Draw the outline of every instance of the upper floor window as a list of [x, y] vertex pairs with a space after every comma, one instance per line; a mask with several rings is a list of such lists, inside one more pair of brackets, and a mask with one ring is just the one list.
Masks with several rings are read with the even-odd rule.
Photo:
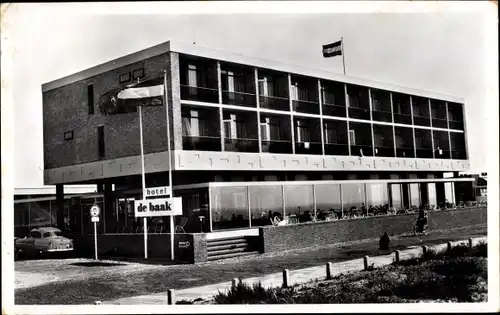
[[94, 115], [94, 88], [93, 84], [91, 84], [87, 86], [88, 110], [88, 114], [90, 115]]
[[196, 87], [198, 82], [197, 77], [197, 69], [196, 65], [192, 64], [189, 64], [188, 67], [188, 85], [194, 87]]
[[119, 78], [119, 82], [122, 83], [129, 82], [131, 79], [130, 72], [126, 72], [128, 73], [121, 74]]
[[144, 76], [144, 69], [142, 68], [140, 69], [134, 70], [132, 74], [132, 76], [134, 80], [143, 78]]
[[308, 126], [306, 122], [300, 120], [298, 121], [297, 122], [297, 131], [296, 142], [310, 142], [310, 134]]
[[105, 151], [104, 132], [104, 126], [100, 126], [99, 125], [97, 134], [98, 138], [98, 154], [99, 158], [104, 158], [105, 156]]

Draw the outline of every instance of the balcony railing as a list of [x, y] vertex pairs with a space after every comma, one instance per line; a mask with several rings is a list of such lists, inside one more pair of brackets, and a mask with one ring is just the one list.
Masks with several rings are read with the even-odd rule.
[[394, 148], [391, 146], [375, 146], [375, 156], [386, 157], [394, 157]]
[[322, 110], [322, 114], [324, 115], [340, 117], [346, 117], [346, 107], [342, 105], [327, 104], [323, 104]]
[[412, 125], [412, 119], [411, 114], [394, 113], [394, 122], [396, 123]]
[[413, 115], [414, 125], [425, 126], [430, 126], [430, 117], [420, 116]]
[[370, 110], [368, 109], [352, 107], [349, 107], [349, 117], [351, 118], [367, 120], [370, 120]]
[[240, 92], [235, 92], [223, 91], [222, 94], [222, 101], [224, 104], [241, 106], [250, 107], [256, 107], [256, 96], [255, 94]]
[[320, 142], [296, 142], [295, 145], [295, 153], [298, 154], [322, 154], [322, 146]]
[[447, 121], [447, 119], [437, 118], [433, 118], [432, 121], [432, 125], [433, 127], [442, 128], [448, 128]]
[[397, 147], [396, 150], [396, 156], [402, 158], [413, 158], [415, 157], [415, 153], [413, 147]]
[[333, 143], [325, 143], [325, 155], [349, 155], [349, 148], [347, 144]]
[[[391, 122], [392, 122], [392, 113], [389, 111], [372, 110], [372, 116], [374, 121]], [[411, 121], [410, 122], [411, 124]]]
[[221, 151], [221, 142], [220, 137], [204, 136], [195, 137], [189, 136], [183, 136], [183, 150], [188, 150], [211, 151]]
[[319, 103], [311, 101], [299, 100], [294, 100], [292, 101], [293, 109], [296, 113], [297, 112], [313, 114], [319, 114]]
[[262, 140], [262, 152], [271, 153], [291, 153], [293, 152], [292, 143], [291, 141], [285, 140]]
[[241, 138], [237, 139], [225, 138], [224, 142], [226, 151], [241, 152], [259, 152], [258, 143], [258, 139], [243, 139]]
[[451, 129], [460, 130], [464, 130], [464, 122], [462, 121], [449, 120], [449, 128]]
[[187, 100], [203, 102], [215, 103], [219, 103], [218, 94], [218, 90], [209, 88], [190, 86], [181, 85], [181, 100]]
[[433, 150], [431, 149], [421, 148], [417, 148], [416, 150], [417, 158], [433, 158]]
[[354, 156], [361, 156], [361, 149], [363, 152], [363, 156], [373, 156], [373, 149], [371, 145], [351, 145], [351, 155]]
[[451, 151], [452, 157], [452, 159], [456, 159], [465, 160], [467, 159], [466, 155], [466, 151], [464, 150], [453, 150]]
[[259, 98], [260, 108], [264, 108], [268, 109], [286, 111], [290, 111], [289, 99], [288, 98], [284, 98], [271, 96], [264, 96], [260, 95]]

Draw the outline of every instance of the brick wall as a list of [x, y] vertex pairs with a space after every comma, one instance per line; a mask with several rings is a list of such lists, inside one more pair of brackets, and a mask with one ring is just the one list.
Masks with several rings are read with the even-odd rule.
[[[44, 161], [45, 169], [91, 162], [100, 160], [98, 156], [98, 148], [97, 129], [98, 125], [104, 125], [105, 143], [105, 160], [136, 155], [140, 154], [139, 122], [138, 113], [131, 113], [107, 116], [103, 115], [99, 109], [99, 99], [104, 93], [117, 88], [123, 88], [132, 82], [119, 84], [119, 75], [144, 67], [145, 78], [153, 78], [162, 77], [166, 68], [168, 80], [167, 84], [170, 113], [170, 122], [171, 130], [179, 129], [171, 134], [181, 137], [180, 120], [180, 103], [178, 59], [177, 53], [166, 53], [73, 83], [43, 93], [43, 117]], [[165, 107], [151, 108], [143, 109], [144, 150], [146, 154], [157, 152], [166, 151], [166, 118]], [[90, 83], [94, 85], [94, 115], [88, 115], [88, 106], [87, 87]], [[64, 141], [64, 132], [72, 130], [74, 134], [74, 140]], [[178, 111], [179, 122], [174, 126], [172, 113], [177, 114]], [[179, 145], [181, 139], [177, 140], [172, 139], [172, 149], [176, 148], [173, 144]], [[172, 111], [172, 107], [178, 107]]]
[[[144, 258], [144, 238], [143, 234], [105, 234], [103, 235], [98, 235], [98, 255], [115, 257]], [[175, 261], [181, 263], [195, 263], [207, 261], [207, 243], [205, 234], [189, 234], [176, 234], [174, 239]], [[170, 243], [170, 234], [148, 234], [148, 257], [154, 259], [163, 259], [169, 262], [171, 258]], [[94, 257], [94, 240], [93, 235], [85, 235], [71, 236], [67, 236], [74, 239], [75, 253], [78, 257]], [[184, 246], [180, 246], [181, 241]]]
[[[378, 238], [385, 232], [396, 235], [411, 232], [417, 219], [417, 214], [407, 214], [403, 215], [385, 216], [336, 221], [305, 224], [277, 227], [264, 227], [260, 228], [260, 236], [262, 245], [261, 251], [266, 252], [276, 252], [295, 249], [373, 238]], [[484, 208], [476, 208], [430, 212], [428, 222], [429, 230], [446, 229], [487, 223], [487, 210], [485, 206]]]

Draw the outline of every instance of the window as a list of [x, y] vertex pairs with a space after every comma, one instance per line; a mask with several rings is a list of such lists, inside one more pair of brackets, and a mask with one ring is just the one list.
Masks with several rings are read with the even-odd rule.
[[271, 140], [270, 131], [270, 120], [268, 117], [264, 117], [264, 122], [261, 122], [260, 126], [261, 130], [261, 137], [263, 141], [269, 141]]
[[310, 142], [310, 135], [308, 127], [306, 123], [302, 121], [297, 121], [297, 137], [296, 141], [299, 142]]
[[299, 95], [298, 88], [299, 90], [297, 83], [295, 83], [291, 85], [290, 90], [290, 98], [293, 100], [299, 100]]
[[325, 142], [329, 144], [335, 144], [339, 143], [337, 132], [337, 130], [333, 128], [329, 128], [327, 124], [324, 125], [325, 129]]
[[188, 85], [192, 87], [196, 87], [197, 85], [197, 70], [196, 65], [192, 64], [189, 64], [188, 67]]
[[237, 130], [236, 115], [234, 114], [230, 114], [228, 119], [224, 119], [223, 124], [224, 122], [224, 134], [225, 138], [234, 139], [238, 138], [237, 137]]
[[91, 84], [87, 86], [88, 105], [88, 114], [90, 115], [94, 115], [94, 88], [93, 84]]
[[126, 72], [128, 73], [121, 74], [119, 78], [119, 82], [122, 83], [129, 82], [131, 79], [130, 72]]
[[182, 128], [183, 136], [196, 137], [200, 137], [200, 122], [199, 111], [197, 110], [189, 110], [186, 114], [183, 113], [182, 120]]
[[351, 145], [356, 145], [355, 134], [355, 130], [349, 130], [350, 144]]
[[104, 133], [104, 126], [99, 126], [98, 129], [98, 150], [99, 158], [104, 158], [105, 154], [105, 150]]
[[323, 86], [322, 88], [322, 92], [323, 102], [324, 104], [337, 105], [335, 101], [335, 95], [333, 91], [326, 90]]
[[144, 77], [144, 69], [142, 68], [140, 69], [134, 70], [132, 74], [133, 79], [136, 80], [134, 79], [139, 79]]
[[267, 82], [267, 78], [263, 78], [258, 80], [259, 90], [259, 94], [263, 96], [268, 96]]
[[72, 131], [68, 131], [64, 133], [64, 140], [73, 140], [73, 131], [71, 130]]
[[30, 234], [31, 237], [36, 239], [40, 239], [41, 237], [41, 233], [37, 231], [32, 231]]

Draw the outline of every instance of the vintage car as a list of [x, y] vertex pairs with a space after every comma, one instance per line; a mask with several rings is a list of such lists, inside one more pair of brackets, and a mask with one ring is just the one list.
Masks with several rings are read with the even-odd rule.
[[17, 238], [15, 241], [15, 250], [16, 258], [20, 254], [25, 254], [29, 255], [50, 253], [55, 252], [66, 252], [74, 250], [73, 244], [73, 240], [65, 237], [61, 235], [61, 230], [53, 227], [38, 227], [40, 228], [35, 228], [30, 231], [29, 235], [22, 238]]

